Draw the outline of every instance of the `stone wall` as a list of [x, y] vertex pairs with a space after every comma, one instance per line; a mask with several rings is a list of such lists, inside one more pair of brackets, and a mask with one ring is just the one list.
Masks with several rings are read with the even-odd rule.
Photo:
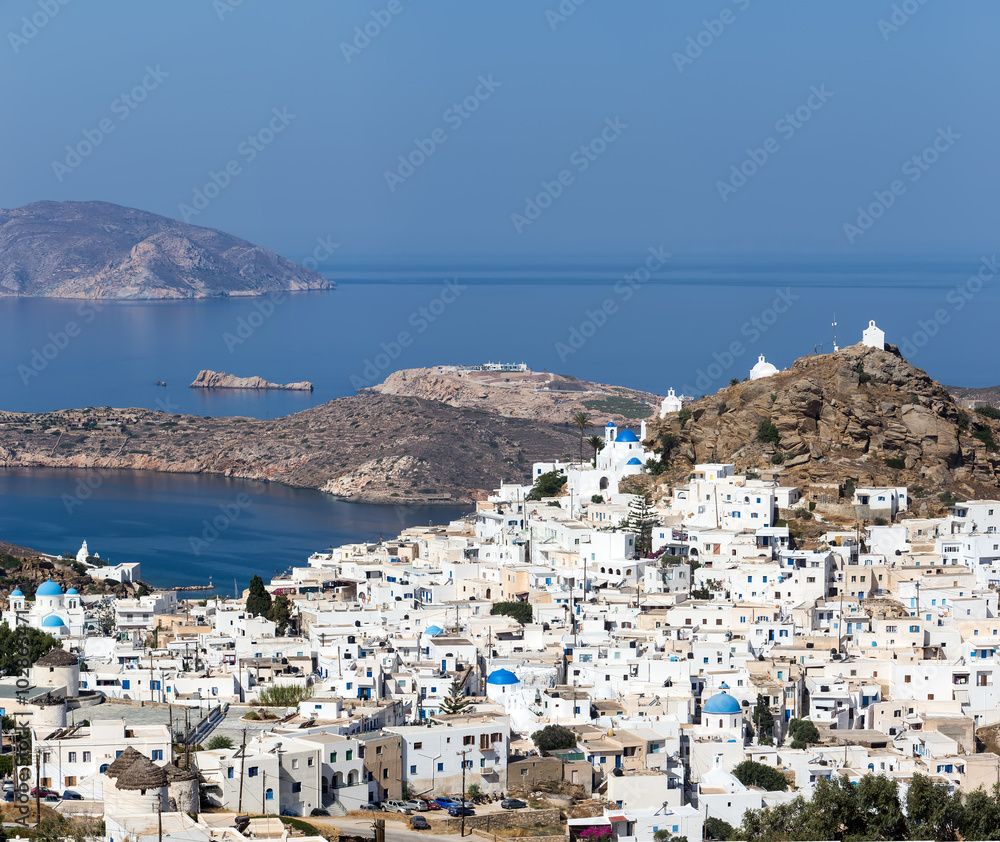
[[[561, 811], [557, 808], [534, 809], [526, 808], [518, 810], [513, 810], [465, 817], [465, 828], [488, 832], [499, 828], [522, 827], [531, 827], [538, 823], [545, 825], [555, 825], [561, 823]], [[461, 826], [461, 817], [447, 819], [444, 824], [449, 832], [457, 832]]]
[[[561, 835], [559, 836], [546, 836], [530, 837], [530, 842], [566, 842], [567, 835]], [[499, 842], [498, 838], [494, 834], [474, 829], [470, 835], [474, 835], [479, 838], [491, 842]]]

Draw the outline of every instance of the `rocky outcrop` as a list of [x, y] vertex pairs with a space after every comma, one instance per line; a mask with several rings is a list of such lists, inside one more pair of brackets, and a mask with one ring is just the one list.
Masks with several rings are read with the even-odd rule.
[[570, 376], [543, 372], [501, 372], [470, 370], [451, 365], [427, 368], [407, 369], [394, 372], [381, 383], [371, 387], [371, 391], [381, 394], [415, 397], [442, 402], [452, 406], [482, 409], [509, 417], [524, 418], [555, 423], [572, 423], [573, 415], [582, 411], [590, 416], [596, 432], [608, 421], [623, 423], [647, 417], [653, 409], [658, 409], [662, 398], [652, 394], [615, 386], [582, 381]]
[[195, 380], [190, 384], [190, 388], [221, 389], [281, 390], [314, 391], [313, 383], [306, 381], [284, 384], [273, 383], [258, 376], [248, 377], [240, 377], [222, 372], [217, 372], [210, 370], [201, 370]]
[[[961, 409], [947, 389], [910, 364], [891, 346], [885, 351], [857, 345], [829, 354], [800, 358], [789, 369], [763, 379], [733, 385], [689, 405], [690, 419], [682, 425], [679, 413], [650, 424], [650, 437], [666, 455], [673, 474], [681, 477], [696, 462], [735, 461], [739, 471], [781, 470], [785, 481], [800, 483], [853, 481], [868, 485], [906, 485], [936, 492], [951, 490], [957, 494], [994, 493], [1000, 485], [1000, 425], [978, 413]], [[774, 424], [778, 442], [759, 441], [761, 424]]]
[[147, 212], [103, 202], [44, 202], [33, 203], [13, 210], [0, 210], [0, 295], [100, 299], [175, 299], [226, 296], [256, 296], [284, 291], [328, 289], [335, 283], [266, 249], [217, 230], [199, 227]]

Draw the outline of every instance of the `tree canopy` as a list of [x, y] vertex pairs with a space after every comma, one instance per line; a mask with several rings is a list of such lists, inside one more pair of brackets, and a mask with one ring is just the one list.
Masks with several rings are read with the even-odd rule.
[[576, 746], [577, 742], [576, 734], [568, 728], [558, 725], [548, 725], [530, 735], [531, 739], [540, 751], [549, 751], [572, 748]]
[[506, 615], [513, 618], [523, 625], [530, 623], [533, 617], [533, 610], [530, 603], [518, 601], [504, 601], [494, 603], [491, 610], [491, 615]]
[[440, 707], [441, 713], [451, 715], [464, 713], [468, 711], [472, 704], [471, 700], [466, 696], [463, 685], [457, 676], [451, 683], [449, 690], [448, 696], [443, 699]]
[[14, 676], [20, 674], [22, 666], [20, 653], [26, 642], [27, 657], [32, 665], [40, 658], [53, 649], [61, 646], [56, 638], [37, 629], [22, 624], [13, 630], [6, 624], [1, 624], [0, 629], [0, 669], [5, 675]]
[[734, 767], [731, 774], [747, 787], [757, 787], [769, 791], [786, 791], [789, 785], [786, 777], [775, 767], [753, 761], [746, 760]]
[[808, 720], [802, 719], [793, 719], [789, 722], [788, 735], [791, 739], [791, 748], [796, 749], [803, 749], [808, 747], [808, 745], [818, 743], [820, 738], [818, 730], [814, 723]]
[[[744, 815], [742, 826], [729, 837], [760, 842], [832, 840], [839, 842], [860, 842], [864, 840], [926, 840], [979, 842], [1000, 838], [1000, 788], [994, 787], [992, 794], [980, 789], [963, 796], [957, 790], [953, 795], [947, 782], [936, 783], [928, 777], [918, 773], [913, 775], [905, 800], [905, 814], [896, 781], [883, 775], [866, 774], [856, 783], [840, 775], [818, 781], [810, 801], [800, 796], [784, 804], [759, 810], [748, 810]], [[706, 823], [706, 835], [715, 836]], [[725, 828], [713, 828], [722, 833]]]
[[542, 474], [537, 477], [531, 490], [526, 497], [527, 500], [539, 500], [545, 497], [556, 497], [566, 483], [566, 478], [562, 471], [554, 470]]
[[248, 596], [246, 602], [246, 610], [248, 614], [257, 617], [266, 617], [272, 606], [272, 600], [270, 595], [266, 590], [262, 579], [259, 575], [255, 575], [250, 582]]

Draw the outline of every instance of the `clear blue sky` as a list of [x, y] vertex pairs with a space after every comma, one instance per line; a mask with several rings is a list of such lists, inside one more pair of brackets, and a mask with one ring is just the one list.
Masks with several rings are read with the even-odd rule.
[[[320, 236], [342, 243], [341, 258], [429, 256], [577, 257], [641, 255], [661, 243], [676, 254], [978, 254], [996, 242], [999, 129], [1000, 7], [994, 0], [907, 0], [892, 23], [893, 3], [876, 0], [684, 0], [587, 0], [560, 22], [559, 0], [480, 2], [465, 0], [296, 0], [69, 1], [46, 21], [57, 0], [7, 0], [2, 7], [2, 108], [0, 206], [10, 208], [41, 199], [100, 199], [176, 217], [214, 172], [235, 161], [241, 172], [191, 221], [226, 230], [293, 256], [305, 254]], [[882, 217], [851, 243], [843, 227], [898, 178], [905, 188]], [[564, 169], [573, 177], [556, 200], [518, 234], [512, 216]], [[769, 138], [775, 139], [767, 162], [723, 201], [718, 184]], [[436, 130], [447, 139], [392, 191], [384, 176]], [[268, 125], [275, 109], [294, 115], [252, 161], [242, 142]], [[902, 167], [950, 126], [953, 137], [913, 182]], [[348, 60], [343, 51], [374, 12], [392, 21]], [[582, 156], [570, 157], [618, 119], [613, 141], [582, 170]], [[102, 118], [113, 130], [76, 165], [64, 149], [99, 131]], [[702, 54], [678, 68], [678, 57], [707, 25], [722, 32], [701, 34]], [[449, 107], [478, 92], [477, 110], [461, 120]], [[810, 118], [795, 131], [777, 122], [801, 106]], [[145, 82], [144, 101], [130, 105], [117, 98]], [[24, 28], [23, 16], [45, 22], [39, 29]], [[808, 101], [812, 87], [833, 95]], [[150, 78], [147, 66], [169, 75]]]

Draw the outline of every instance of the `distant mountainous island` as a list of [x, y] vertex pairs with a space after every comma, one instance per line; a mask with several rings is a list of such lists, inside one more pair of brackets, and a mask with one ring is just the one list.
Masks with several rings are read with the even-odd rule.
[[131, 300], [156, 299], [186, 299], [231, 296], [258, 296], [276, 292], [330, 289], [336, 285], [317, 273], [261, 247], [221, 231], [195, 226], [151, 213], [104, 202], [69, 202], [41, 201], [11, 210], [0, 210], [0, 295], [9, 296]]

